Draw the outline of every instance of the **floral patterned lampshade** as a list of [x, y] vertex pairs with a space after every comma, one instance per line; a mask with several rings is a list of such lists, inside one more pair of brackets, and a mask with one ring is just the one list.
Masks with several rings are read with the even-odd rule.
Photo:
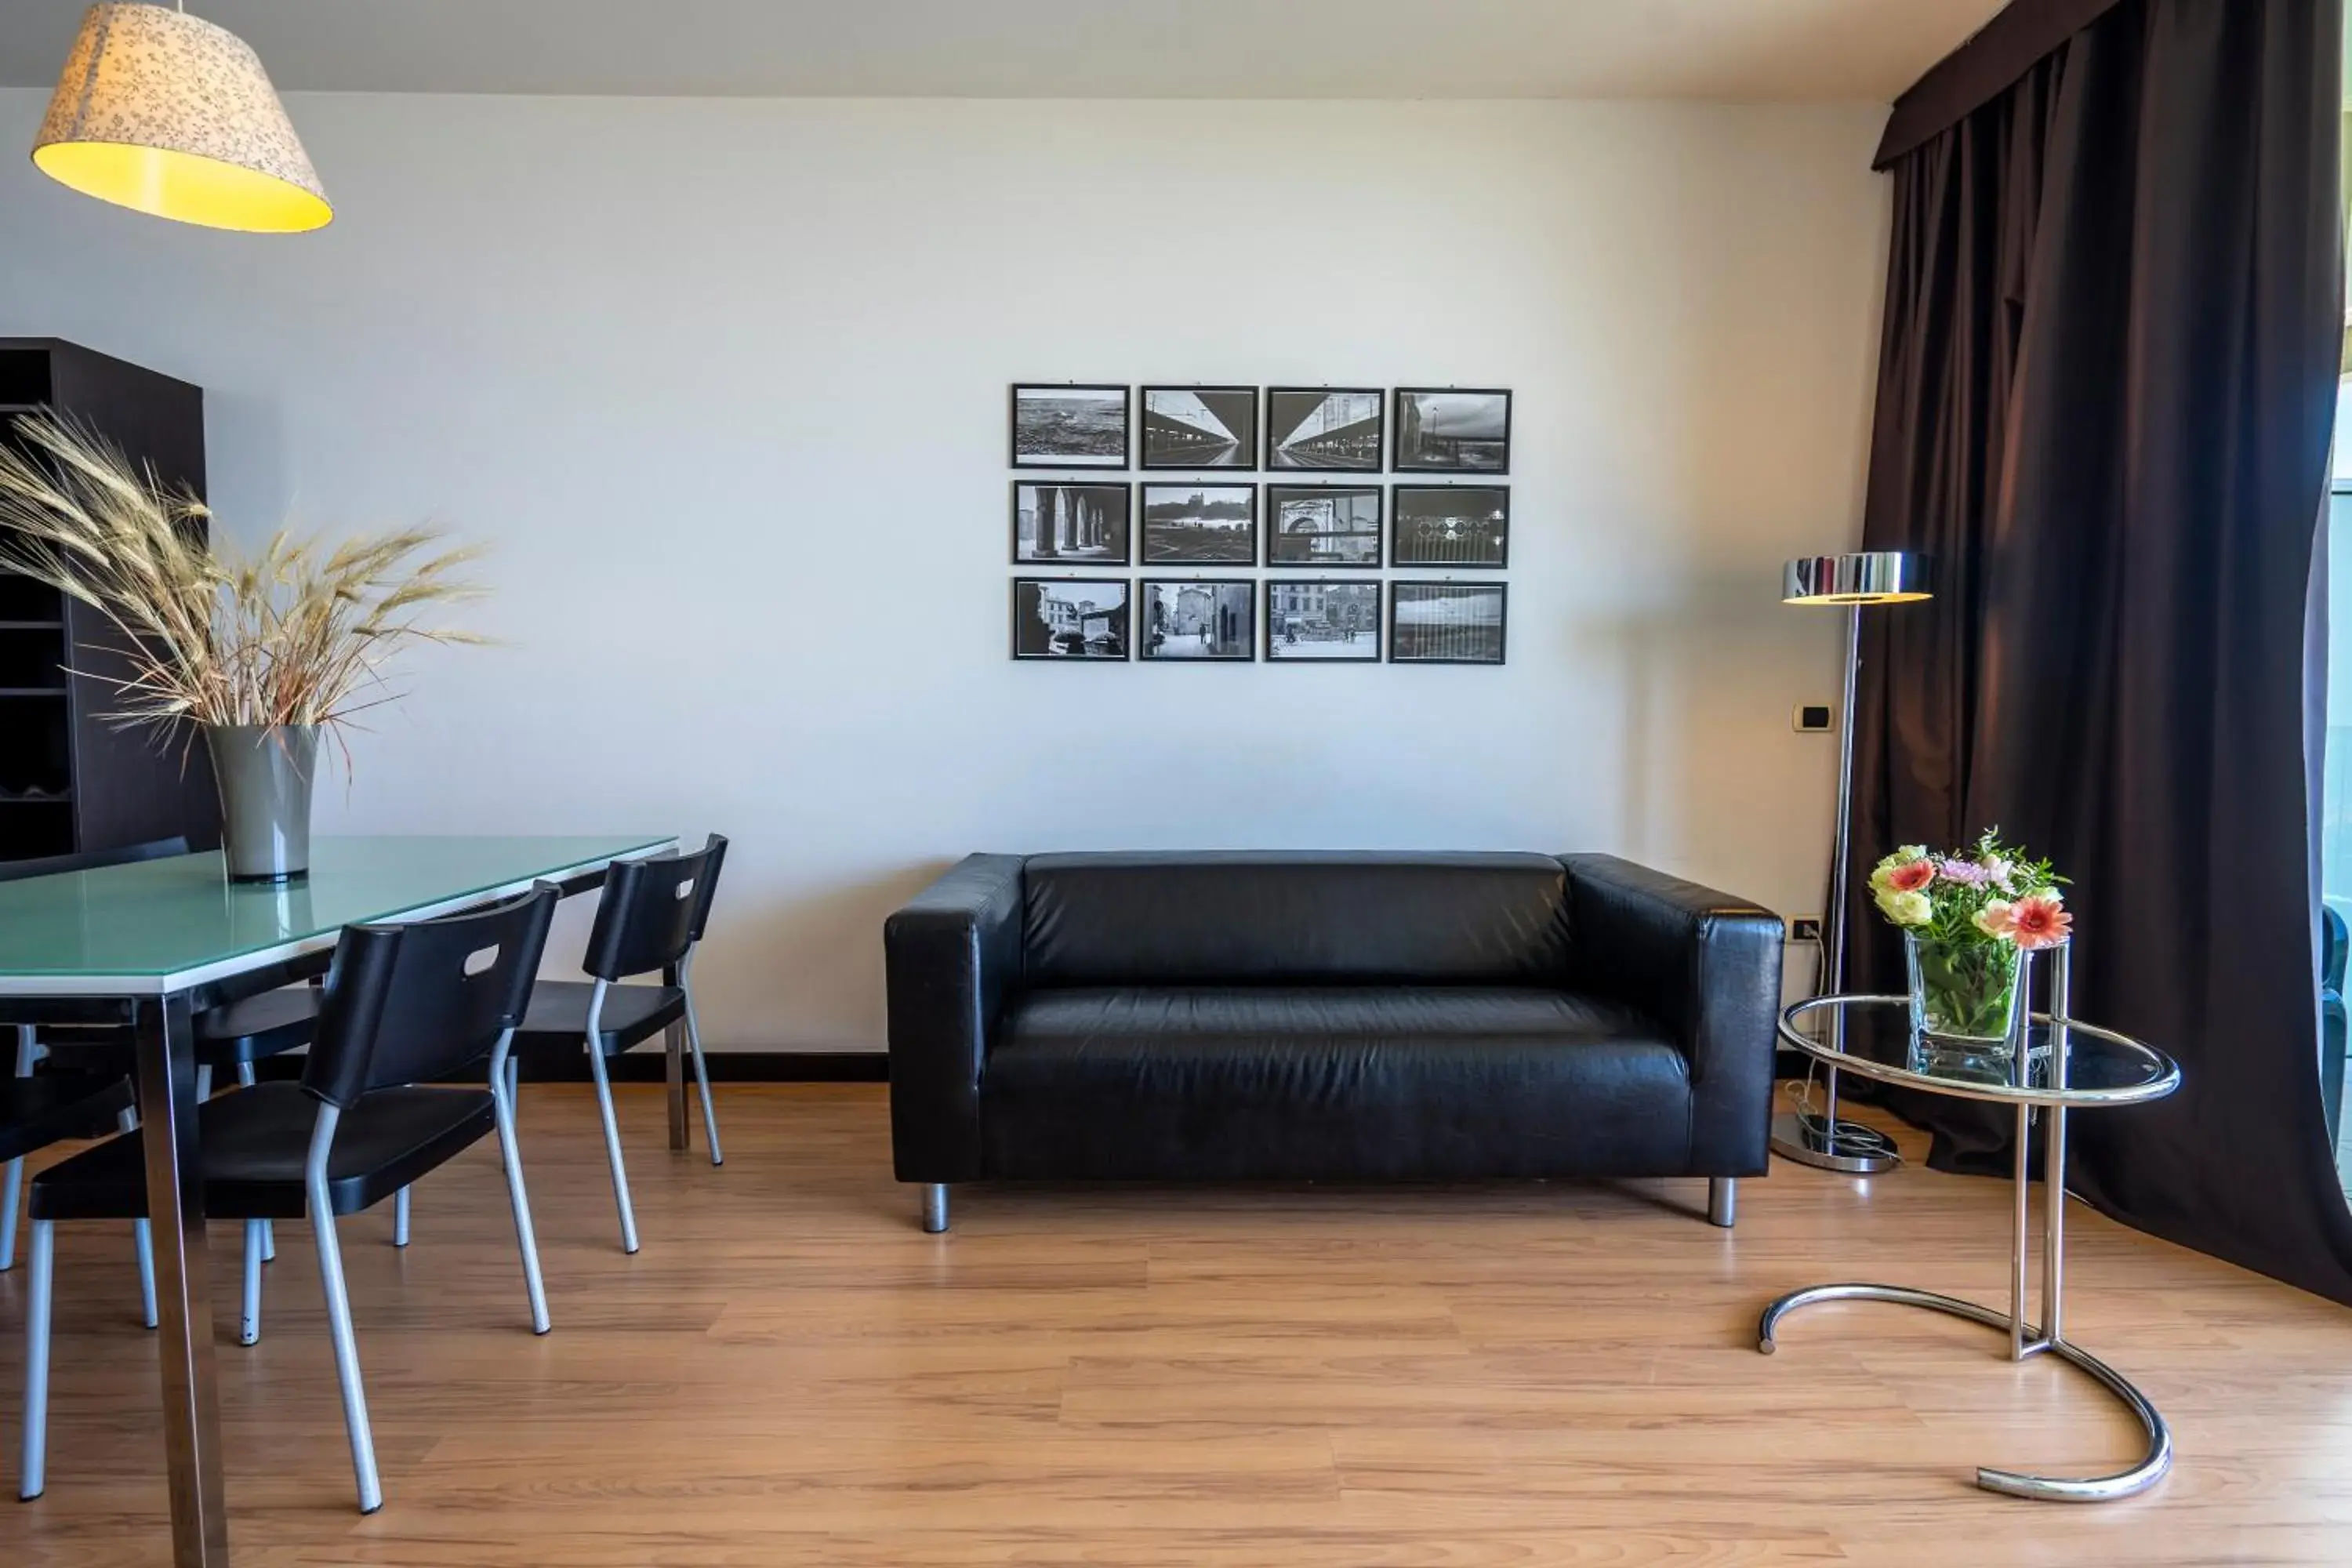
[[247, 232], [300, 232], [330, 222], [333, 210], [258, 58], [241, 39], [215, 25], [177, 10], [149, 4], [98, 4], [86, 15], [32, 152], [37, 168], [69, 187], [102, 200], [173, 220]]

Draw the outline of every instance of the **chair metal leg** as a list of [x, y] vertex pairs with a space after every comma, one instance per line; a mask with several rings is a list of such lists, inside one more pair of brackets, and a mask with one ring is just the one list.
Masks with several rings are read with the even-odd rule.
[[35, 1220], [31, 1228], [31, 1278], [26, 1325], [26, 1361], [19, 1498], [28, 1500], [39, 1497], [45, 1489], [45, 1474], [54, 1269], [54, 1222]]
[[948, 1186], [944, 1184], [925, 1184], [922, 1188], [920, 1197], [920, 1211], [921, 1227], [927, 1234], [945, 1233], [949, 1228]]
[[199, 1101], [211, 1098], [213, 1069], [209, 1065], [199, 1064], [195, 1069], [196, 1097]]
[[313, 1184], [310, 1218], [317, 1248], [345, 1421], [362, 1513], [372, 1513], [381, 1509], [383, 1498], [334, 1219], [321, 1180]]
[[592, 1037], [586, 1047], [599, 1108], [625, 1253], [634, 1254], [640, 1248], [625, 1166], [624, 1155], [606, 1068], [601, 1050]]
[[502, 1071], [495, 1058], [490, 1078], [502, 1165], [506, 1174], [519, 1247], [521, 1256], [534, 1334], [546, 1334], [551, 1327], [516, 1133], [510, 1072]]
[[[133, 1220], [134, 1246], [142, 1302], [142, 1324], [151, 1331], [159, 1327], [159, 1321], [152, 1226], [148, 1219]], [[138, 1131], [136, 1110], [126, 1109], [118, 1114], [117, 1124], [119, 1131], [128, 1134]]]
[[[0, 1180], [0, 1273], [13, 1268], [22, 1192], [23, 1161], [21, 1157], [6, 1162], [5, 1180]], [[16, 1026], [15, 1077], [25, 1078], [32, 1073], [34, 1052], [34, 1027], [29, 1025]]]
[[20, 1157], [6, 1162], [5, 1178], [0, 1178], [0, 1272], [5, 1272], [14, 1267], [22, 1187], [23, 1161]]
[[133, 1221], [134, 1243], [142, 1300], [142, 1323], [145, 1328], [155, 1331], [160, 1325], [156, 1286], [152, 1225], [148, 1219]]
[[1710, 1177], [1708, 1181], [1707, 1219], [1711, 1225], [1727, 1228], [1732, 1227], [1736, 1221], [1737, 1199], [1737, 1180], [1729, 1177]]
[[336, 1226], [328, 1184], [328, 1161], [341, 1110], [331, 1104], [322, 1104], [318, 1112], [306, 1163], [305, 1181], [309, 1212], [318, 1257], [361, 1511], [371, 1514], [381, 1508], [383, 1500]]
[[681, 988], [684, 994], [686, 1031], [698, 1087], [711, 1164], [715, 1167], [724, 1164], [704, 1050], [700, 1041], [696, 1010], [687, 969], [681, 968]]
[[[264, 1264], [275, 1260], [274, 1225], [267, 1220], [261, 1222], [261, 1258]], [[255, 1065], [250, 1061], [239, 1061], [237, 1065], [237, 1079], [241, 1087], [252, 1088], [258, 1081]]]
[[411, 1231], [411, 1189], [404, 1186], [395, 1193], [394, 1203], [394, 1231], [393, 1243], [396, 1248], [409, 1246]]
[[243, 1257], [243, 1288], [239, 1332], [239, 1344], [248, 1347], [257, 1342], [260, 1336], [260, 1321], [262, 1289], [262, 1237], [263, 1221], [249, 1219], [244, 1225]]

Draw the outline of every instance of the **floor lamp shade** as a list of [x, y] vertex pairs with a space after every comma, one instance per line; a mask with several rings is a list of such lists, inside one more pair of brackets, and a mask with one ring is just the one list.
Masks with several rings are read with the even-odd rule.
[[1783, 602], [1792, 604], [1846, 605], [1914, 602], [1932, 596], [1931, 558], [1916, 552], [1884, 551], [1794, 558], [1784, 564]]
[[257, 55], [239, 37], [213, 24], [173, 9], [149, 4], [98, 4], [87, 13], [33, 148], [35, 165], [67, 186], [101, 200], [176, 221], [246, 232], [297, 233], [323, 226], [333, 216], [319, 179]]

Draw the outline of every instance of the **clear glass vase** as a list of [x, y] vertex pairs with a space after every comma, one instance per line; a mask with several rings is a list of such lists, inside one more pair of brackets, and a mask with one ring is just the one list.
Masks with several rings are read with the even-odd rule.
[[1964, 1073], [2007, 1070], [2013, 1064], [2020, 992], [2021, 952], [2012, 942], [1980, 937], [1948, 942], [1908, 931], [1905, 934], [1914, 1054], [1923, 1070]]

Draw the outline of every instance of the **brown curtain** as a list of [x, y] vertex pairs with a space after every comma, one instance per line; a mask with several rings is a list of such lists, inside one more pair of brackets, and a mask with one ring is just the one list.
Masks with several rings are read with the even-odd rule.
[[[1895, 225], [1865, 521], [1865, 548], [1930, 551], [1941, 568], [1933, 602], [1867, 613], [1857, 738], [1856, 876], [1894, 844], [1960, 844], [1996, 824], [2074, 879], [2076, 1013], [2158, 1043], [2183, 1063], [2182, 1090], [2158, 1105], [2077, 1115], [2072, 1184], [2104, 1210], [2148, 1230], [2352, 1303], [2352, 1227], [2326, 1147], [2318, 1089], [2312, 801], [2305, 749], [2306, 606], [2324, 501], [2343, 314], [2338, 211], [2341, 0], [2124, 0], [1949, 127], [1894, 158]], [[2007, 1171], [2007, 1119], [1958, 1101], [1896, 1096], [1895, 1108], [1937, 1133], [1930, 1163], [1948, 1169]], [[1852, 908], [1859, 984], [1900, 990], [1900, 943], [1858, 893]]]

